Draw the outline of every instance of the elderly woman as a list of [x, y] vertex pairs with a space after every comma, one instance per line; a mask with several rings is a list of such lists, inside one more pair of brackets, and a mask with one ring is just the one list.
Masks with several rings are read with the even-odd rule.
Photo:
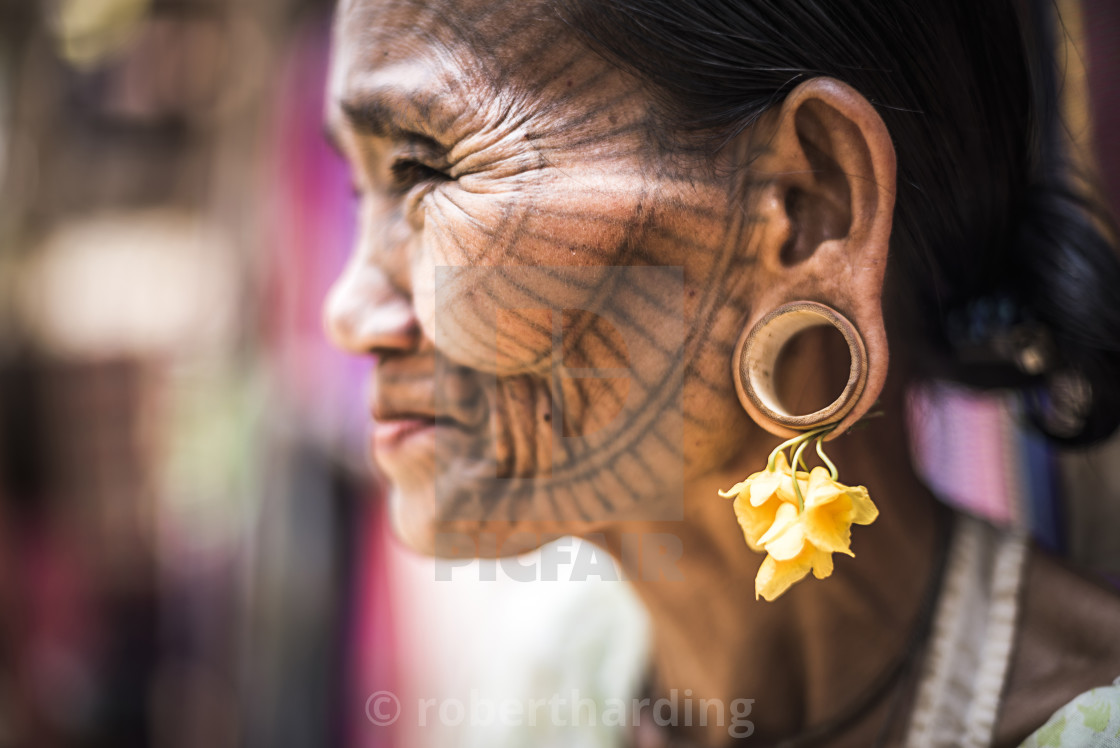
[[[1120, 419], [1120, 265], [1093, 218], [1062, 182], [1045, 26], [1011, 0], [912, 2], [789, 0], [346, 0], [339, 9], [327, 124], [349, 162], [361, 201], [358, 246], [325, 307], [328, 329], [340, 347], [377, 358], [371, 393], [375, 459], [393, 484], [392, 513], [399, 537], [423, 552], [452, 556], [519, 553], [562, 533], [591, 537], [618, 558], [654, 622], [650, 695], [689, 690], [699, 699], [754, 698], [752, 745], [1017, 745], [1074, 697], [1120, 676], [1120, 598], [1020, 541], [946, 509], [914, 473], [904, 415], [907, 387], [929, 377], [1024, 388], [1038, 404], [1034, 419], [1058, 441], [1085, 443], [1109, 435]], [[722, 745], [727, 729], [680, 726], [634, 733], [639, 744]], [[632, 551], [627, 538], [660, 537], [678, 575], [650, 572], [650, 553]], [[981, 325], [974, 317], [983, 307], [1003, 310]]]

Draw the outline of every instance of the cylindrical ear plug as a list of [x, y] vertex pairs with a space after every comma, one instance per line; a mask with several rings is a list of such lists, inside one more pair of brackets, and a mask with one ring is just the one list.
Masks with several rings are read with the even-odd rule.
[[[751, 328], [739, 350], [735, 366], [734, 378], [739, 398], [744, 407], [762, 427], [777, 435], [784, 436], [840, 421], [854, 406], [862, 394], [868, 378], [868, 359], [863, 340], [856, 328], [848, 319], [827, 305], [810, 301], [796, 301], [774, 309]], [[799, 333], [811, 327], [832, 326], [842, 334], [850, 351], [850, 369], [847, 381], [840, 395], [825, 407], [807, 414], [793, 414], [780, 402], [776, 378], [777, 363], [782, 350]]]

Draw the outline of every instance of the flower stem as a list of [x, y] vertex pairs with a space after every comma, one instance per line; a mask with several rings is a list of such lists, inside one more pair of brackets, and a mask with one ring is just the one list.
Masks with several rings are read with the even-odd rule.
[[[793, 470], [793, 480], [795, 493], [797, 497], [799, 506], [799, 511], [804, 512], [804, 497], [800, 489], [796, 468]], [[800, 462], [803, 464], [802, 459], [802, 454], [811, 438], [806, 438], [799, 444], [795, 453], [793, 461], [794, 465]]]
[[838, 472], [835, 465], [826, 455], [823, 450], [823, 440], [825, 435], [823, 434], [816, 438], [816, 443], [815, 447], [818, 455], [828, 468], [830, 472], [830, 476], [833, 481], [838, 480]]
[[772, 451], [767, 462], [767, 472], [776, 472], [776, 457], [786, 449], [791, 450], [791, 456], [790, 463], [794, 479], [794, 489], [798, 499], [800, 508], [804, 511], [804, 499], [796, 476], [798, 464], [807, 472], [809, 471], [802, 455], [809, 442], [816, 438], [816, 450], [818, 454], [829, 468], [832, 479], [836, 481], [838, 473], [835, 466], [827, 457], [823, 451], [822, 443], [825, 436], [835, 429], [835, 424], [829, 424], [805, 432], [785, 441]]

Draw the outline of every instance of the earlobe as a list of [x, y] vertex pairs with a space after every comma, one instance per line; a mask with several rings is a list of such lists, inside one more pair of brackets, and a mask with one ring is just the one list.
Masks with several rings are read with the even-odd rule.
[[[768, 313], [791, 302], [806, 301], [827, 305], [852, 323], [866, 348], [866, 381], [836, 431], [839, 435], [869, 410], [880, 393], [886, 377], [888, 353], [881, 301], [894, 206], [895, 153], [885, 126], [872, 105], [853, 88], [833, 79], [817, 78], [802, 84], [790, 93], [775, 116], [768, 150], [753, 163], [753, 170], [767, 175], [757, 207], [764, 222], [755, 247], [759, 260], [752, 292], [752, 312], [735, 351], [735, 366], [739, 368], [749, 334]], [[772, 432], [790, 436], [790, 425], [761, 423]], [[758, 408], [741, 396], [745, 408], [758, 420]]]

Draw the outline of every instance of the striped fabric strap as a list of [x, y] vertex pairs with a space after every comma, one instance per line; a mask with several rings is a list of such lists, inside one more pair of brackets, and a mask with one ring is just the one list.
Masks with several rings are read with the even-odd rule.
[[947, 568], [927, 656], [905, 745], [915, 748], [982, 748], [991, 742], [1013, 645], [1026, 547], [1023, 536], [1004, 533], [974, 518], [959, 515], [954, 529]]

